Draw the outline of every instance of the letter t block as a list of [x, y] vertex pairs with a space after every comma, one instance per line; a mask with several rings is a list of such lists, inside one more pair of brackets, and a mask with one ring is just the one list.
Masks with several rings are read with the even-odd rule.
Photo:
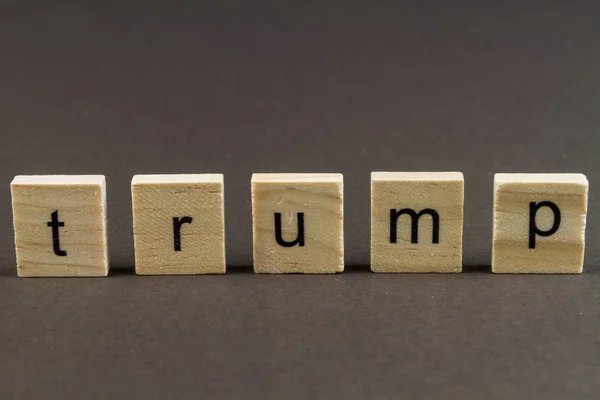
[[104, 277], [109, 273], [106, 226], [106, 192], [105, 177], [100, 175], [41, 175], [39, 176], [16, 176], [11, 185], [18, 276], [23, 277]]
[[343, 178], [341, 174], [254, 174], [252, 178], [252, 189], [254, 256], [254, 272], [259, 273], [301, 273], [320, 274], [342, 272], [344, 268], [343, 227]]
[[196, 174], [174, 175], [137, 175], [132, 178], [133, 223], [136, 265], [135, 269], [138, 275], [180, 275], [203, 274], [225, 274], [224, 201], [224, 186], [222, 174]]
[[495, 174], [495, 193], [492, 259], [492, 272], [497, 273], [536, 273], [573, 274], [582, 272], [585, 246], [585, 234], [588, 194], [588, 181], [583, 174]]
[[371, 268], [373, 272], [454, 273], [462, 272], [463, 205], [464, 199], [464, 181], [463, 174], [458, 172], [373, 172], [371, 178]]

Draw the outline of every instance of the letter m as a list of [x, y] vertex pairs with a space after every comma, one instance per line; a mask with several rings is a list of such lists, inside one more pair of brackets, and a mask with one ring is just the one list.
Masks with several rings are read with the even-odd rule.
[[406, 208], [399, 211], [395, 209], [390, 209], [390, 243], [397, 243], [397, 226], [399, 217], [405, 214], [411, 216], [411, 243], [417, 244], [419, 240], [418, 229], [419, 231], [419, 221], [422, 216], [427, 215], [431, 216], [433, 227], [432, 242], [437, 245], [439, 242], [440, 218], [438, 212], [432, 209], [424, 209], [418, 213], [412, 209]]

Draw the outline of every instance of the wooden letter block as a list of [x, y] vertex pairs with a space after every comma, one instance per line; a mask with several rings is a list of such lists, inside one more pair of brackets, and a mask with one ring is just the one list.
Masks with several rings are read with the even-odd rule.
[[458, 172], [426, 172], [422, 173], [400, 172], [373, 172], [371, 178], [371, 269], [375, 272], [455, 273], [462, 272], [463, 203], [464, 199], [464, 181], [463, 174]]
[[339, 174], [253, 174], [252, 182], [253, 228], [254, 250], [254, 269], [256, 273], [302, 273], [321, 274], [342, 272], [344, 268], [343, 227], [343, 176]]
[[106, 192], [105, 177], [97, 175], [83, 176], [16, 176], [11, 185], [18, 276], [23, 277], [100, 277], [107, 276], [109, 268], [108, 263], [106, 225]]
[[580, 174], [496, 174], [495, 179], [495, 194], [492, 260], [492, 271], [496, 273], [581, 273], [583, 268], [587, 206], [588, 182], [585, 176]]
[[136, 273], [140, 275], [178, 275], [201, 274], [225, 274], [224, 199], [224, 183], [222, 174], [192, 174], [190, 175], [136, 175], [132, 181], [132, 194], [134, 237], [136, 265]]

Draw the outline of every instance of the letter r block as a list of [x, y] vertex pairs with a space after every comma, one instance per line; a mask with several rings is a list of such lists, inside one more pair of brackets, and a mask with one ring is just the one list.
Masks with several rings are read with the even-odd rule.
[[343, 176], [339, 174], [253, 174], [252, 179], [252, 204], [254, 251], [254, 272], [259, 273], [303, 273], [320, 274], [342, 272], [344, 268], [343, 227]]
[[106, 226], [106, 192], [105, 177], [100, 175], [42, 175], [38, 176], [16, 176], [11, 185], [18, 276], [23, 277], [106, 277], [109, 269], [108, 262]]
[[495, 174], [495, 192], [492, 258], [492, 271], [496, 273], [581, 273], [583, 268], [588, 191], [588, 181], [583, 174]]
[[135, 175], [132, 180], [132, 196], [134, 239], [136, 264], [135, 268], [138, 275], [180, 275], [203, 274], [222, 274], [226, 272], [225, 257], [224, 214], [224, 183], [222, 174], [204, 174], [166, 175]]
[[373, 272], [457, 273], [462, 272], [463, 203], [464, 197], [464, 181], [463, 174], [458, 172], [373, 172], [371, 176], [371, 268]]

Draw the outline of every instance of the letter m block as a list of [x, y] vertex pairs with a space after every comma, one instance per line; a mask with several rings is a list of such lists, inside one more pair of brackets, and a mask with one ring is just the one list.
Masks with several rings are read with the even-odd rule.
[[373, 172], [371, 178], [371, 270], [375, 272], [455, 273], [462, 272], [463, 201], [464, 183], [463, 174], [458, 172]]

